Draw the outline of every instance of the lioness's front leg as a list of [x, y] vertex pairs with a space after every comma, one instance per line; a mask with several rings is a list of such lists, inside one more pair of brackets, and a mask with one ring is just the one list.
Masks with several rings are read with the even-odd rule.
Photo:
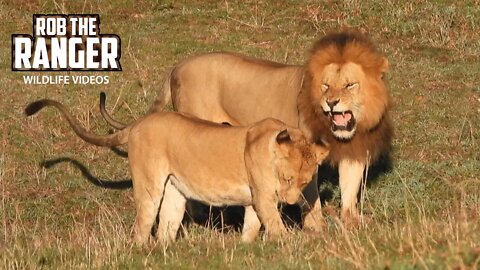
[[278, 205], [278, 201], [275, 195], [271, 195], [266, 192], [261, 192], [261, 191], [253, 195], [253, 207], [256, 211], [259, 218], [263, 224], [265, 228], [265, 232], [267, 236], [278, 237], [284, 235], [288, 232], [287, 231], [283, 223], [279, 212], [277, 207]]
[[341, 212], [343, 220], [349, 224], [353, 224], [358, 222], [358, 214], [356, 206], [358, 193], [362, 179], [365, 166], [365, 163], [349, 160], [341, 160], [339, 163], [339, 183], [341, 192], [342, 208], [342, 212]]
[[242, 241], [248, 243], [249, 243], [253, 242], [258, 235], [261, 227], [261, 223], [252, 205], [248, 206], [246, 206], [245, 209], [244, 222], [242, 232]]
[[323, 228], [325, 224], [324, 219], [322, 214], [321, 203], [319, 196], [318, 187], [318, 183], [317, 179], [319, 175], [316, 173], [313, 177], [313, 179], [303, 191], [303, 197], [300, 204], [302, 210], [303, 222], [303, 227], [308, 230], [315, 232], [320, 232]]

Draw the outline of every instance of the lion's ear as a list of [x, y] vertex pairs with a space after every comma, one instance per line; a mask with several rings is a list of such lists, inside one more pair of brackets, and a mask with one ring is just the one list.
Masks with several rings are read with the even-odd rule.
[[329, 148], [330, 148], [329, 144], [325, 141], [324, 140], [320, 140], [320, 141], [313, 143], [314, 153], [315, 151], [316, 162], [317, 164], [321, 164], [327, 157], [329, 153]]
[[289, 143], [291, 142], [291, 138], [289, 133], [288, 132], [286, 128], [279, 133], [277, 135], [276, 140], [278, 144], [282, 144]]
[[388, 70], [389, 66], [389, 62], [384, 56], [382, 59], [382, 63], [380, 69], [381, 74], [381, 78], [383, 78], [385, 74]]
[[389, 62], [384, 56], [383, 58], [381, 68], [381, 72], [383, 72], [384, 73], [388, 71], [389, 66]]
[[324, 146], [318, 145], [316, 145], [314, 146], [315, 150], [316, 162], [317, 164], [321, 164], [327, 157], [329, 153], [329, 148]]

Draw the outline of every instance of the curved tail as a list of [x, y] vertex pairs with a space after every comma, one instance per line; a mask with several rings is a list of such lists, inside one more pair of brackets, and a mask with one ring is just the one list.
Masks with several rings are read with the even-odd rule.
[[100, 112], [101, 114], [104, 118], [107, 123], [116, 129], [120, 130], [124, 129], [127, 125], [120, 122], [112, 118], [108, 113], [105, 108], [106, 98], [106, 94], [103, 92], [101, 92], [100, 95]]
[[47, 99], [43, 99], [34, 102], [28, 105], [25, 109], [25, 113], [28, 117], [36, 113], [45, 107], [50, 106], [56, 107], [62, 114], [76, 134], [85, 141], [92, 144], [99, 146], [105, 146], [109, 147], [122, 145], [128, 142], [128, 137], [130, 130], [130, 125], [127, 128], [113, 134], [105, 135], [104, 136], [100, 135], [93, 134], [84, 129], [80, 124], [68, 111], [66, 107], [62, 104], [54, 100]]
[[[173, 69], [168, 72], [163, 84], [163, 86], [152, 106], [149, 111], [149, 113], [155, 112], [162, 111], [167, 103], [171, 100], [171, 79], [172, 73], [174, 69]], [[127, 127], [128, 125], [122, 123], [112, 118], [108, 113], [105, 108], [106, 95], [104, 92], [100, 92], [100, 113], [104, 118], [106, 122], [117, 130], [121, 130]]]

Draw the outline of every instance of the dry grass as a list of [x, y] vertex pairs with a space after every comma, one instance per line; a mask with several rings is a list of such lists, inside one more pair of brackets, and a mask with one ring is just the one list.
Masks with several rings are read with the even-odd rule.
[[[54, 268], [145, 268], [324, 269], [416, 269], [478, 269], [480, 262], [480, 90], [478, 84], [480, 65], [480, 10], [478, 1], [320, 1], [261, 1], [236, 2], [196, 1], [190, 2], [125, 0], [117, 2], [97, 1], [0, 1], [0, 16], [4, 18], [0, 32], [0, 83], [1, 89], [0, 116], [0, 268], [11, 269]], [[326, 182], [321, 187], [328, 195], [328, 227], [321, 235], [313, 235], [300, 231], [277, 243], [258, 241], [251, 245], [240, 244], [238, 232], [223, 232], [197, 225], [189, 226], [180, 242], [166, 248], [139, 249], [131, 245], [130, 232], [134, 217], [131, 190], [112, 190], [99, 187], [84, 177], [72, 162], [61, 162], [47, 169], [39, 165], [44, 161], [64, 157], [81, 162], [94, 177], [113, 181], [129, 177], [127, 161], [108, 150], [90, 146], [75, 137], [56, 112], [47, 109], [38, 116], [26, 119], [21, 112], [27, 103], [43, 97], [53, 98], [65, 103], [85, 127], [99, 133], [107, 133], [108, 127], [98, 116], [98, 92], [107, 91], [110, 109], [115, 103], [114, 116], [127, 123], [145, 113], [160, 87], [164, 71], [186, 55], [212, 51], [235, 51], [282, 62], [302, 64], [313, 41], [326, 32], [346, 26], [357, 27], [369, 33], [390, 60], [391, 68], [388, 78], [393, 99], [396, 134], [393, 153], [393, 168], [368, 182], [362, 199], [365, 216], [362, 226], [354, 231], [345, 230], [336, 218], [340, 196], [334, 183]], [[107, 85], [32, 86], [23, 84], [22, 74], [10, 71], [10, 35], [14, 33], [30, 33], [32, 13], [100, 13], [102, 33], [116, 33], [122, 37], [122, 73], [109, 73], [111, 83]]]

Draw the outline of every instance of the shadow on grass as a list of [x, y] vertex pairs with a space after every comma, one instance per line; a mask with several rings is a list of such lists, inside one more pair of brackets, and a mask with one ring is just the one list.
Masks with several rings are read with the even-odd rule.
[[125, 151], [117, 147], [110, 147], [110, 148], [113, 152], [119, 156], [124, 158], [128, 158], [128, 152]]
[[72, 164], [76, 167], [81, 171], [83, 177], [84, 177], [91, 183], [96, 186], [107, 189], [111, 189], [122, 190], [132, 188], [132, 183], [131, 179], [123, 179], [118, 181], [102, 180], [92, 175], [85, 165], [78, 161], [74, 159], [66, 157], [63, 157], [44, 161], [40, 165], [45, 168], [50, 168], [60, 163], [67, 162]]
[[[393, 161], [390, 153], [383, 153], [375, 163], [368, 168], [367, 182], [367, 186], [368, 186], [377, 181], [383, 175], [390, 172], [393, 168]], [[334, 187], [338, 188], [339, 184], [339, 176], [337, 167], [333, 167], [327, 164], [323, 164], [319, 167], [318, 174], [318, 180], [320, 187], [324, 186], [326, 184], [330, 187], [334, 186]], [[322, 202], [322, 205], [329, 201], [333, 199], [334, 191], [330, 188], [320, 188], [320, 198]], [[359, 197], [361, 192], [359, 192], [358, 195]]]
[[205, 227], [214, 229], [223, 232], [236, 231], [240, 231], [243, 225], [244, 214], [245, 210], [243, 206], [238, 206], [216, 207], [210, 206], [198, 201], [192, 200], [187, 201], [187, 209], [186, 214], [183, 221], [186, 224], [193, 223], [198, 224]]

